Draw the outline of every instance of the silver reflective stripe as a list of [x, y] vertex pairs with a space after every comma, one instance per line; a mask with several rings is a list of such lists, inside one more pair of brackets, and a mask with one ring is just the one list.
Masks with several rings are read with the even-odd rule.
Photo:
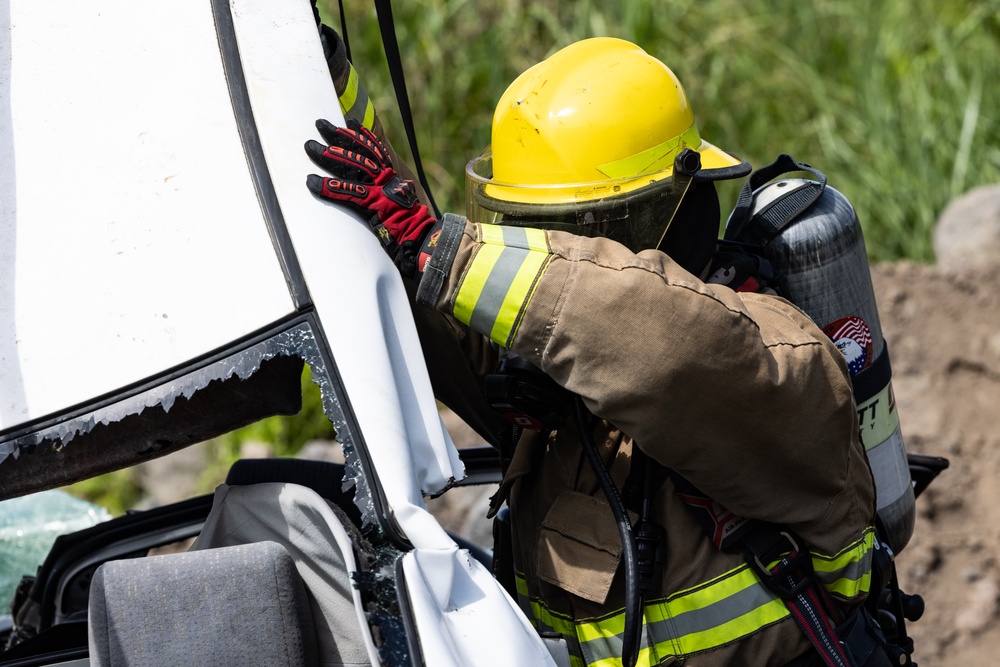
[[846, 579], [852, 581], [860, 581], [865, 574], [871, 571], [871, 559], [870, 552], [862, 562], [852, 561], [845, 566], [835, 571], [827, 572], [816, 570], [815, 575], [818, 582], [826, 588], [832, 588], [839, 580]]
[[374, 118], [374, 109], [367, 92], [360, 80], [355, 68], [349, 64], [350, 68], [348, 81], [345, 91], [339, 98], [345, 118], [352, 118], [371, 130]]
[[508, 226], [501, 226], [497, 228], [502, 231], [503, 244], [509, 248], [517, 248], [525, 250], [533, 249], [529, 242], [527, 232], [527, 228]]
[[480, 332], [491, 332], [518, 273], [525, 261], [533, 251], [529, 247], [527, 235], [525, 228], [509, 227], [502, 227], [503, 249], [481, 289], [479, 298], [476, 303], [469, 322], [471, 328]]
[[711, 630], [726, 622], [732, 620], [773, 601], [779, 599], [762, 585], [758, 584], [722, 599], [706, 607], [692, 610], [674, 616], [667, 622], [661, 622], [648, 625], [647, 628], [654, 644], [682, 637], [687, 635]]
[[[787, 616], [787, 611], [783, 603], [762, 585], [758, 583], [703, 607], [689, 610], [673, 615], [668, 612], [665, 618], [657, 621], [646, 620], [640, 646], [640, 653], [652, 646], [657, 658], [682, 657], [703, 650], [714, 648], [746, 636], [775, 621]], [[621, 633], [613, 635], [609, 634], [579, 644], [587, 665], [598, 664], [621, 656], [623, 641]], [[728, 629], [722, 628], [769, 604], [773, 607], [759, 619], [762, 623], [739, 624]], [[663, 615], [658, 608], [670, 606], [669, 602], [647, 604], [645, 614], [646, 619]], [[698, 635], [703, 639], [692, 639]]]
[[371, 130], [368, 109], [370, 105], [367, 91], [359, 84], [357, 97], [353, 106], [344, 113], [345, 117], [352, 118], [363, 124]]

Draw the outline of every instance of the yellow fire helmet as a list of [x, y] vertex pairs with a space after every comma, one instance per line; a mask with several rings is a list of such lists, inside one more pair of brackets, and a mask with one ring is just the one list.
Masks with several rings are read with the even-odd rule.
[[[657, 247], [693, 180], [673, 178], [675, 161], [687, 148], [697, 153], [701, 163], [695, 178], [704, 182], [748, 174], [750, 166], [702, 139], [681, 83], [667, 66], [632, 43], [616, 38], [591, 38], [574, 43], [524, 72], [511, 84], [498, 102], [493, 119], [491, 147], [467, 165], [467, 215], [472, 221], [567, 229], [576, 233], [609, 236], [636, 250]], [[713, 235], [719, 233], [717, 219]]]

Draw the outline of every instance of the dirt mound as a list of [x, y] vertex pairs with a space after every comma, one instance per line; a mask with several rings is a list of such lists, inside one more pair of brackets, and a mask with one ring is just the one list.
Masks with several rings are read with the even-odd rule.
[[1000, 520], [1000, 488], [995, 482], [1000, 474], [1000, 273], [986, 269], [950, 272], [930, 267], [901, 263], [873, 267], [873, 281], [885, 336], [890, 348], [895, 392], [907, 451], [946, 457], [952, 464], [917, 501], [917, 523], [912, 541], [898, 558], [902, 589], [924, 596], [927, 611], [919, 622], [909, 625], [921, 667], [949, 664], [990, 665], [1000, 644]]

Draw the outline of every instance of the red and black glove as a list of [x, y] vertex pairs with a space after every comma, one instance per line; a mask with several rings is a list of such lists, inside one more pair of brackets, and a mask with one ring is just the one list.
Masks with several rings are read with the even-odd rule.
[[401, 179], [392, 167], [389, 152], [376, 135], [353, 120], [348, 120], [348, 128], [339, 128], [325, 120], [317, 120], [316, 127], [328, 146], [312, 140], [306, 143], [305, 150], [314, 163], [332, 176], [324, 178], [314, 174], [308, 176], [307, 185], [314, 194], [322, 199], [345, 205], [366, 219], [386, 251], [404, 276], [412, 277], [422, 272], [430, 253], [430, 233], [437, 221], [419, 200], [414, 181]]

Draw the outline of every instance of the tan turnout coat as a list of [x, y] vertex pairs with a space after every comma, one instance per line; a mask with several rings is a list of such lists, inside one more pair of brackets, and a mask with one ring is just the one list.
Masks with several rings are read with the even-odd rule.
[[[436, 249], [416, 293], [416, 316], [437, 395], [486, 438], [496, 443], [505, 427], [478, 394], [478, 380], [493, 369], [497, 353], [486, 337], [534, 363], [563, 386], [581, 396], [593, 419], [589, 425], [619, 489], [628, 475], [631, 453], [636, 446], [661, 465], [671, 468], [734, 513], [787, 526], [806, 542], [815, 563], [850, 562], [857, 584], [831, 590], [847, 607], [864, 599], [875, 502], [873, 480], [858, 434], [858, 424], [846, 362], [830, 341], [804, 313], [783, 299], [703, 283], [656, 250], [635, 254], [615, 242], [557, 232], [536, 232], [523, 242], [524, 230], [488, 229], [447, 214]], [[595, 663], [616, 641], [604, 637], [588, 647], [594, 628], [611, 627], [625, 605], [620, 539], [610, 509], [582, 451], [574, 420], [554, 434], [526, 431], [518, 442], [496, 502], [509, 502], [516, 541], [515, 564], [521, 578], [521, 606], [548, 628], [584, 623], [569, 640], [576, 664]], [[712, 545], [661, 470], [653, 507], [668, 537], [658, 621], [665, 634], [647, 634], [645, 660], [653, 664], [718, 665], [783, 665], [810, 647], [791, 618], [742, 621], [738, 637], [718, 645], [702, 643], [683, 626], [691, 617], [676, 613], [682, 598], [745, 569], [743, 556], [721, 552]], [[488, 304], [508, 304], [491, 322]]]

